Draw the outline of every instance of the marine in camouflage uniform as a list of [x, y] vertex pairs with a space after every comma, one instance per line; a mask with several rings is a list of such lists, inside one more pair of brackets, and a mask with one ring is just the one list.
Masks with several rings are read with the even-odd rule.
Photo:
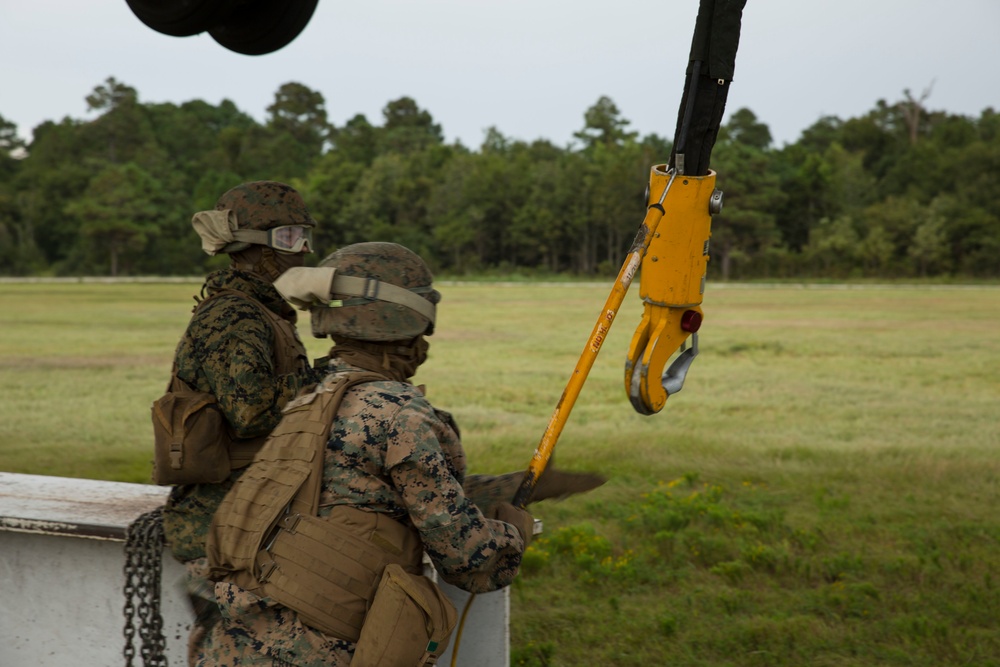
[[[512, 583], [533, 528], [532, 515], [509, 504], [523, 472], [499, 476], [466, 476], [466, 462], [458, 430], [450, 415], [433, 407], [409, 380], [426, 357], [428, 345], [423, 335], [433, 332], [433, 314], [429, 320], [398, 303], [386, 303], [339, 292], [334, 278], [331, 297], [343, 306], [311, 308], [314, 335], [331, 334], [334, 340], [325, 384], [335, 384], [341, 375], [363, 371], [380, 373], [387, 379], [359, 384], [348, 389], [333, 421], [324, 453], [318, 515], [327, 517], [337, 505], [385, 514], [416, 530], [425, 551], [444, 580], [474, 594], [493, 591]], [[293, 665], [297, 667], [335, 667], [350, 664], [356, 644], [314, 629], [302, 621], [295, 611], [245, 589], [224, 577], [215, 587], [222, 618], [203, 643], [194, 663], [202, 667], [230, 665]], [[337, 275], [380, 279], [380, 295], [386, 282], [401, 286], [436, 304], [439, 294], [430, 288], [431, 275], [420, 258], [397, 244], [367, 243], [346, 247], [330, 256], [320, 266], [336, 266]], [[592, 488], [605, 481], [598, 476], [555, 473], [541, 490], [544, 497], [555, 497]]]
[[[285, 184], [264, 181], [243, 184], [223, 194], [215, 208], [222, 220], [222, 237], [195, 224], [207, 253], [225, 252], [231, 255], [231, 266], [208, 275], [200, 293], [211, 300], [197, 308], [175, 352], [176, 375], [193, 389], [214, 394], [236, 442], [261, 443], [280, 420], [282, 407], [306, 384], [314, 383], [322, 375], [309, 367], [307, 353], [295, 331], [296, 312], [277, 291], [272, 282], [290, 267], [302, 266], [305, 252], [310, 252], [308, 230], [316, 226], [297, 192]], [[195, 643], [218, 615], [211, 584], [206, 578], [205, 538], [212, 515], [242, 469], [233, 470], [228, 480], [218, 484], [177, 485], [172, 489], [163, 512], [165, 536], [174, 557], [187, 565], [188, 589], [197, 618], [190, 642]], [[261, 306], [288, 322], [292, 349], [281, 352], [293, 360], [291, 372], [279, 373], [276, 360], [276, 332], [271, 320]], [[242, 242], [226, 231], [231, 225], [239, 235], [244, 230], [259, 233]], [[268, 244], [277, 228], [285, 235], [272, 245]]]

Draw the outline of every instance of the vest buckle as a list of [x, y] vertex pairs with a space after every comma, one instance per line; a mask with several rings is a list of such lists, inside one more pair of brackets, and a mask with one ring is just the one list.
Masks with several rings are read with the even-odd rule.
[[262, 551], [257, 554], [256, 564], [259, 569], [257, 579], [261, 584], [266, 583], [271, 575], [278, 566], [271, 555], [268, 551]]
[[297, 513], [293, 515], [286, 514], [279, 521], [281, 529], [293, 534], [295, 533], [297, 526], [302, 516], [301, 514]]

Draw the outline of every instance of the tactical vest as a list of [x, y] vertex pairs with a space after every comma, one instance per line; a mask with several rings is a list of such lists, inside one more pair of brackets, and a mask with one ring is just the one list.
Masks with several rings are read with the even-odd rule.
[[297, 612], [304, 623], [335, 637], [356, 643], [385, 567], [395, 563], [411, 574], [420, 574], [423, 549], [418, 531], [381, 513], [369, 512], [346, 506], [335, 506], [327, 517], [317, 516], [323, 472], [325, 448], [333, 421], [347, 388], [356, 384], [387, 379], [370, 371], [333, 375], [311, 392], [286, 405], [284, 418], [221, 504], [209, 529], [206, 549], [213, 579], [223, 579], [261, 597], [268, 597]]
[[[252, 303], [265, 317], [271, 326], [274, 337], [272, 348], [272, 358], [276, 375], [299, 374], [308, 366], [308, 356], [293, 324], [273, 311], [261, 302], [243, 292], [227, 288], [223, 288], [201, 301], [195, 309], [196, 313], [202, 309], [206, 303], [220, 296], [228, 294], [235, 295]], [[267, 435], [250, 438], [232, 438], [229, 447], [230, 468], [235, 469], [242, 468], [249, 464], [255, 454], [267, 439]]]

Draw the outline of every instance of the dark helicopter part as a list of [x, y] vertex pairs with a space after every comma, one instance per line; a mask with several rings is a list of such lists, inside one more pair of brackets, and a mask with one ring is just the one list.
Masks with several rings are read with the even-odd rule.
[[221, 45], [230, 50], [247, 55], [262, 55], [278, 50], [292, 41], [308, 24], [319, 0], [256, 0], [251, 2], [241, 4], [220, 24], [210, 29], [209, 34]]
[[742, 12], [747, 0], [703, 0], [699, 8], [686, 77], [686, 83], [678, 114], [673, 153], [668, 163], [680, 174], [703, 176], [708, 174], [710, 157], [722, 120], [730, 83], [733, 77], [736, 53], [739, 41]]
[[198, 34], [221, 22], [238, 3], [236, 0], [175, 0], [171, 2], [164, 2], [160, 0], [125, 0], [133, 13], [146, 25], [156, 31], [170, 36], [183, 37]]
[[182, 37], [208, 32], [216, 42], [228, 49], [246, 55], [262, 55], [276, 51], [290, 43], [302, 32], [314, 13], [319, 0], [125, 0], [133, 12], [146, 26], [166, 35]]

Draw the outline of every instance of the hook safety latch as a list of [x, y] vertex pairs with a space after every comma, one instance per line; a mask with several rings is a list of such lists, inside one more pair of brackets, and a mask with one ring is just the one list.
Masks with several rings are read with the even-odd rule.
[[698, 353], [698, 339], [697, 332], [691, 335], [692, 347], [684, 350], [684, 343], [681, 347], [681, 352], [664, 373], [661, 378], [661, 385], [668, 396], [675, 394], [681, 391], [688, 371]]

